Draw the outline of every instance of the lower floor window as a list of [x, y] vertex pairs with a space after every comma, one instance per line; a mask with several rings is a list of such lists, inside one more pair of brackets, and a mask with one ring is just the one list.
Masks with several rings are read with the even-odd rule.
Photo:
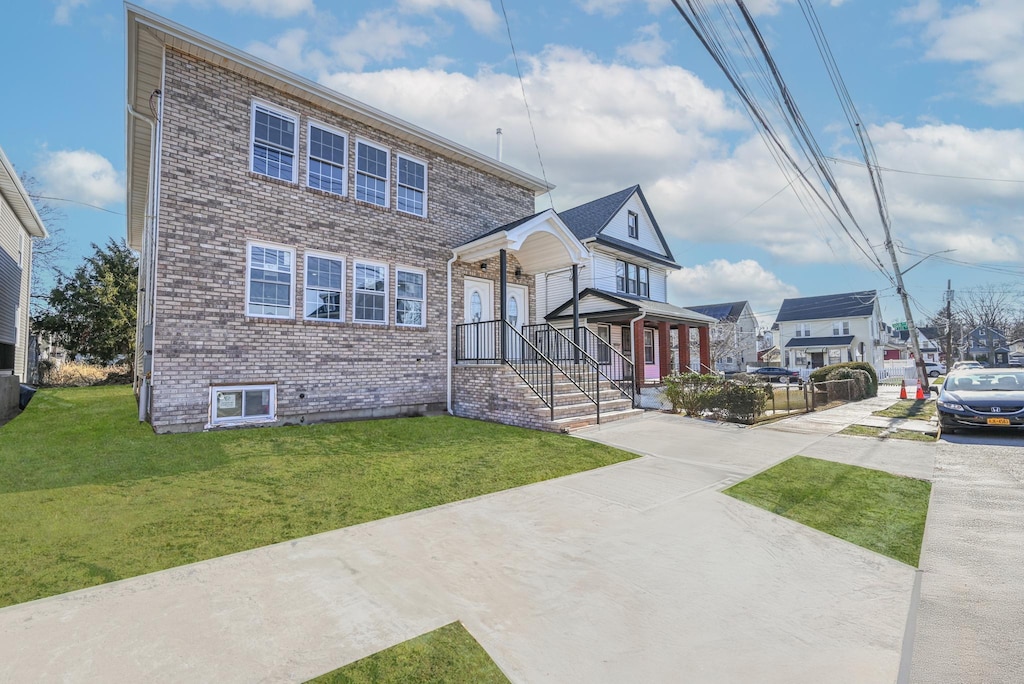
[[654, 330], [644, 329], [644, 360], [646, 365], [653, 365], [655, 362]]
[[256, 420], [273, 420], [276, 413], [276, 387], [272, 385], [259, 386], [217, 387], [211, 388], [213, 408], [212, 413], [212, 424], [218, 424]]

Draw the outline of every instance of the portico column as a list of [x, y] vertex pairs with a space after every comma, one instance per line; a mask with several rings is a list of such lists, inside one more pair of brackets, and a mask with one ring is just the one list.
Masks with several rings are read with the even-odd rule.
[[575, 345], [574, 354], [574, 359], [576, 364], [580, 363], [579, 349], [580, 341], [579, 316], [579, 280], [578, 265], [573, 263], [572, 268], [573, 309], [573, 340]]
[[686, 373], [690, 372], [690, 364], [691, 360], [690, 355], [690, 326], [686, 324], [681, 324], [677, 326], [679, 341], [679, 357], [680, 373]]
[[701, 326], [698, 328], [699, 340], [700, 373], [708, 373], [711, 369], [710, 363], [711, 363], [710, 351], [709, 326]]
[[645, 374], [644, 327], [643, 318], [634, 322], [632, 331], [633, 337], [634, 374], [636, 386], [641, 388], [645, 381]]
[[671, 374], [670, 333], [670, 326], [668, 322], [658, 322], [658, 328], [659, 350], [659, 374], [662, 379]]
[[507, 313], [506, 309], [507, 301], [507, 253], [505, 249], [500, 249], [500, 266], [499, 270], [500, 274], [500, 317], [499, 330], [501, 357], [502, 361], [507, 360], [507, 336], [505, 330], [505, 322], [507, 319]]

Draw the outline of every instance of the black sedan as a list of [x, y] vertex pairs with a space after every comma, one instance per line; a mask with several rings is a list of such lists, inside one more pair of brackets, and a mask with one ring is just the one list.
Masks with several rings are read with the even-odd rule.
[[951, 371], [942, 384], [937, 403], [939, 421], [942, 431], [951, 433], [960, 429], [985, 428], [1004, 428], [1019, 429], [1024, 428], [1024, 370], [1014, 369], [981, 369]]
[[785, 368], [777, 367], [762, 367], [754, 370], [749, 373], [753, 377], [760, 379], [785, 383], [803, 383], [799, 371], [792, 371]]

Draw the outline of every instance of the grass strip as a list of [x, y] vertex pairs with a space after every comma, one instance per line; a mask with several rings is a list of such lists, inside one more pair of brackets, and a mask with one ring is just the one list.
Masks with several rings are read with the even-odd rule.
[[0, 607], [515, 487], [631, 459], [633, 454], [567, 436], [444, 416], [163, 435], [138, 422], [130, 386], [41, 390], [25, 412], [0, 430]]
[[800, 456], [795, 456], [724, 491], [730, 496], [916, 567], [919, 559], [931, 487], [930, 482], [888, 474], [881, 471]]
[[875, 411], [872, 415], [884, 417], [923, 420], [928, 421], [936, 415], [936, 401], [905, 399], [907, 400], [900, 400], [892, 406], [886, 409]]
[[459, 622], [455, 622], [372, 655], [311, 680], [311, 684], [506, 684], [508, 680], [485, 651]]

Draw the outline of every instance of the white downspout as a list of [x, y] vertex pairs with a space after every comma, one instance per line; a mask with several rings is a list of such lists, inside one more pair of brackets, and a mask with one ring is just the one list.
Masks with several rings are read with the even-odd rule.
[[446, 409], [449, 414], [454, 415], [452, 403], [452, 334], [453, 330], [452, 313], [452, 268], [453, 264], [458, 258], [458, 254], [453, 250], [453, 257], [447, 261], [447, 297], [448, 301], [447, 340], [446, 344], [447, 354], [446, 402]]
[[[147, 217], [145, 222], [143, 240], [145, 241], [150, 228], [149, 223], [152, 219], [154, 203], [154, 196], [156, 180], [155, 175], [157, 147], [157, 139], [156, 122], [149, 118], [135, 111], [132, 105], [128, 103], [127, 112], [134, 118], [148, 124], [150, 131], [150, 151], [146, 208]], [[149, 399], [149, 379], [144, 376], [139, 391], [139, 400], [138, 417], [140, 422], [145, 422], [148, 413]], [[135, 343], [144, 345], [144, 341], [137, 332]], [[136, 353], [136, 366], [140, 362], [141, 357]], [[151, 253], [155, 246], [150, 243], [148, 252]], [[147, 277], [152, 274], [147, 263]], [[145, 295], [149, 296], [148, 282]]]

